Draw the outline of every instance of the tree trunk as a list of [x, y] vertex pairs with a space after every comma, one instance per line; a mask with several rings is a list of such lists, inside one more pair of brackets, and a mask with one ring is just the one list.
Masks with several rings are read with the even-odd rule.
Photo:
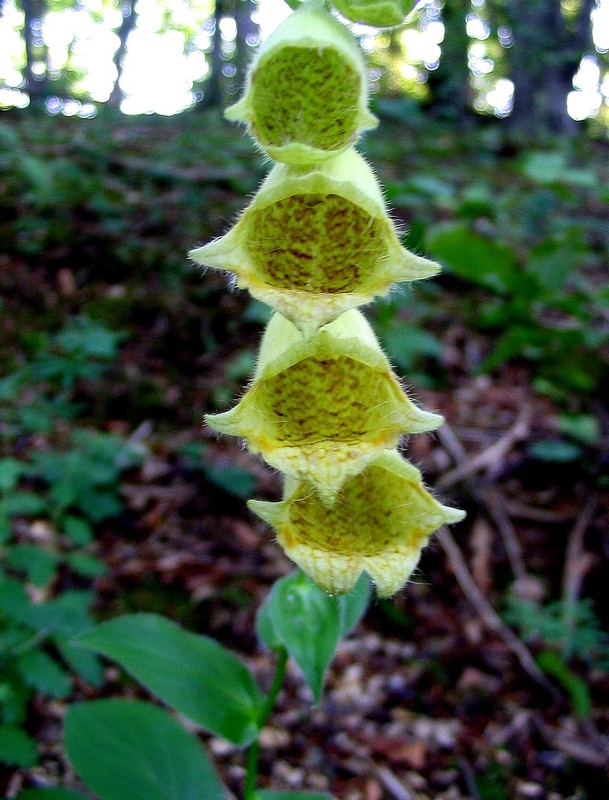
[[237, 70], [236, 77], [237, 84], [239, 88], [244, 87], [247, 69], [251, 60], [255, 45], [259, 40], [259, 26], [252, 20], [252, 13], [255, 11], [256, 7], [252, 0], [235, 0], [235, 7], [234, 12], [237, 32], [236, 37], [236, 55], [235, 66]]
[[513, 31], [514, 45], [507, 51], [511, 67], [511, 77], [514, 83], [514, 104], [510, 122], [511, 129], [528, 138], [542, 131], [548, 131], [556, 134], [573, 135], [578, 131], [578, 125], [567, 113], [567, 95], [573, 89], [572, 81], [582, 59], [592, 44], [590, 14], [597, 0], [583, 0], [577, 19], [570, 28], [562, 13], [559, 0], [508, 0], [509, 23]]
[[[46, 10], [45, 0], [21, 0], [21, 6], [24, 13], [25, 20], [23, 32], [26, 54], [26, 62], [24, 70], [25, 82], [31, 105], [39, 105], [45, 102], [46, 98], [52, 93], [46, 69], [45, 59], [46, 51], [42, 38], [42, 25]], [[40, 75], [36, 75], [33, 66], [37, 60], [45, 65], [45, 71]]]
[[207, 109], [213, 107], [221, 107], [222, 103], [222, 69], [224, 62], [222, 56], [222, 40], [220, 22], [223, 16], [223, 4], [222, 0], [216, 0], [214, 11], [214, 28], [212, 42], [210, 69], [209, 77], [206, 79], [203, 90], [203, 97], [197, 108], [201, 110]]
[[446, 0], [442, 13], [442, 19], [445, 29], [444, 40], [441, 45], [442, 51], [440, 62], [437, 68], [428, 74], [428, 84], [432, 94], [430, 109], [436, 116], [453, 121], [460, 125], [471, 117], [469, 98], [469, 83], [468, 50], [470, 41], [466, 32], [466, 16], [470, 8], [470, 0]]
[[120, 107], [121, 102], [124, 98], [124, 94], [120, 86], [120, 81], [123, 71], [128, 39], [131, 32], [135, 27], [137, 22], [137, 14], [135, 10], [135, 6], [136, 0], [123, 0], [122, 7], [123, 20], [117, 34], [119, 38], [119, 46], [114, 55], [113, 60], [116, 70], [116, 78], [108, 102], [112, 106]]

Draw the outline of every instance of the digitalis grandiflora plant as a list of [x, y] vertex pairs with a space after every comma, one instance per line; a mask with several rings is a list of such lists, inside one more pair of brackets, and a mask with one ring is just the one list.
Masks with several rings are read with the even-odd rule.
[[[440, 266], [403, 248], [388, 214], [380, 186], [371, 169], [354, 147], [360, 132], [375, 127], [377, 121], [367, 107], [367, 74], [357, 41], [319, 0], [308, 0], [280, 25], [260, 49], [251, 66], [243, 97], [225, 113], [229, 119], [245, 122], [256, 143], [276, 164], [236, 224], [222, 237], [189, 253], [198, 264], [234, 273], [238, 285], [275, 310], [263, 338], [253, 383], [234, 409], [205, 418], [212, 429], [244, 438], [251, 451], [285, 474], [283, 501], [275, 503], [250, 501], [250, 508], [273, 527], [288, 556], [328, 594], [349, 593], [364, 570], [370, 575], [380, 596], [391, 596], [407, 582], [431, 533], [444, 524], [460, 521], [465, 513], [438, 503], [424, 487], [420, 472], [396, 450], [402, 435], [434, 430], [443, 418], [416, 407], [407, 396], [359, 307], [387, 294], [394, 283], [431, 277]], [[383, 27], [399, 24], [414, 3], [409, 1], [338, 0], [335, 7], [347, 18]]]

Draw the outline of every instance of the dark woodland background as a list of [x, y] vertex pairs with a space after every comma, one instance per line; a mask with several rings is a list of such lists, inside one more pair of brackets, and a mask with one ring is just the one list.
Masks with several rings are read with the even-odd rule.
[[[396, 370], [421, 404], [446, 416], [441, 431], [412, 437], [403, 447], [441, 497], [469, 513], [449, 537], [433, 538], [411, 583], [391, 601], [376, 601], [330, 668], [325, 697], [316, 709], [295, 669], [262, 738], [262, 778], [270, 787], [328, 790], [342, 800], [545, 800], [605, 800], [609, 795], [609, 283], [609, 171], [606, 99], [594, 118], [578, 123], [567, 114], [567, 99], [583, 57], [594, 57], [606, 73], [606, 56], [594, 49], [590, 19], [596, 1], [520, 0], [446, 0], [423, 9], [410, 25], [441, 19], [445, 29], [439, 64], [418, 64], [418, 90], [400, 78], [400, 34], [381, 34], [369, 54], [373, 108], [382, 124], [359, 144], [378, 174], [406, 245], [443, 263], [442, 276], [399, 289], [366, 311]], [[185, 257], [190, 248], [224, 232], [270, 167], [241, 131], [222, 121], [222, 110], [238, 93], [258, 35], [249, 0], [221, 0], [209, 20], [208, 77], [193, 89], [193, 107], [174, 117], [122, 115], [121, 67], [139, 11], [135, 0], [122, 3], [114, 89], [89, 120], [61, 113], [72, 100], [87, 104], [69, 64], [59, 73], [48, 69], [41, 22], [50, 9], [70, 7], [66, 0], [21, 0], [25, 56], [20, 87], [28, 107], [4, 109], [0, 117], [0, 757], [0, 788], [9, 799], [25, 787], [79, 786], [61, 747], [61, 721], [68, 702], [89, 697], [142, 695], [144, 691], [119, 670], [78, 655], [69, 641], [92, 621], [139, 610], [160, 612], [231, 647], [268, 683], [273, 660], [256, 642], [253, 617], [273, 581], [293, 569], [267, 529], [245, 509], [247, 497], [278, 498], [279, 477], [228, 437], [219, 439], [201, 424], [204, 413], [227, 408], [249, 380], [268, 308], [228, 286], [223, 276], [199, 271]], [[483, 19], [495, 71], [514, 83], [513, 105], [498, 118], [483, 104], [466, 21], [471, 13]], [[243, 773], [243, 752], [203, 735], [227, 784], [238, 792]], [[222, 41], [221, 18], [234, 17], [235, 40]]]

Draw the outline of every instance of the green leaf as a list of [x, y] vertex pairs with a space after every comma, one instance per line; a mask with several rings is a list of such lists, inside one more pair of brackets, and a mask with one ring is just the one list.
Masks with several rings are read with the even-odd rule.
[[22, 515], [31, 516], [39, 514], [46, 510], [47, 505], [44, 499], [34, 492], [24, 491], [9, 494], [4, 500], [3, 503], [5, 511], [8, 515]]
[[340, 606], [340, 637], [343, 638], [350, 633], [364, 615], [368, 607], [372, 592], [371, 581], [366, 573], [362, 573], [356, 585], [351, 592], [337, 598]]
[[0, 577], [0, 611], [7, 619], [21, 623], [29, 624], [32, 604], [25, 588], [20, 581], [10, 578], [4, 578]]
[[380, 331], [380, 338], [390, 360], [404, 373], [411, 373], [420, 359], [426, 357], [438, 360], [443, 356], [444, 348], [440, 340], [435, 336], [412, 325], [400, 324], [395, 324], [387, 330]]
[[276, 634], [299, 666], [312, 692], [315, 702], [320, 702], [325, 672], [332, 659], [341, 634], [341, 609], [338, 599], [324, 594], [310, 579], [300, 572], [281, 579], [274, 584], [269, 597], [269, 613]]
[[109, 699], [73, 705], [68, 711], [65, 722], [65, 745], [71, 762], [86, 784], [103, 800], [203, 800], [226, 800], [226, 794], [207, 756], [196, 737], [187, 732], [166, 711], [138, 700]]
[[66, 562], [74, 571], [86, 577], [94, 578], [99, 577], [107, 572], [107, 568], [104, 562], [89, 553], [77, 552], [66, 555]]
[[11, 457], [8, 457], [0, 459], [0, 490], [12, 490], [16, 485], [21, 475], [27, 471], [27, 465]]
[[36, 742], [24, 731], [20, 728], [13, 725], [5, 724], [0, 726], [0, 762], [12, 766], [27, 768], [34, 766], [37, 761], [37, 755]]
[[254, 491], [256, 483], [255, 477], [249, 472], [241, 468], [228, 465], [223, 467], [206, 463], [202, 465], [206, 476], [210, 482], [221, 488], [229, 494], [233, 496], [245, 499], [251, 497]]
[[93, 529], [88, 521], [81, 517], [69, 515], [63, 519], [63, 531], [73, 544], [81, 546], [85, 546], [91, 543], [94, 538]]
[[18, 795], [16, 800], [87, 800], [82, 794], [69, 790], [61, 788], [49, 788], [45, 789], [28, 789]]
[[556, 463], [567, 463], [578, 460], [582, 455], [582, 450], [580, 446], [571, 442], [559, 440], [544, 439], [536, 441], [528, 445], [527, 450], [531, 456], [541, 461]]
[[[0, 658], [11, 655], [14, 650], [21, 647], [31, 639], [31, 631], [24, 626], [14, 625], [6, 620], [2, 620], [0, 627]], [[0, 703], [4, 701], [4, 696], [0, 688]], [[0, 681], [7, 676], [0, 674]], [[0, 682], [0, 687], [9, 685]]]
[[600, 426], [598, 418], [589, 414], [563, 414], [558, 417], [559, 428], [562, 432], [583, 443], [589, 445], [593, 445], [598, 442], [600, 435]]
[[579, 717], [586, 718], [590, 716], [591, 710], [591, 699], [589, 687], [585, 681], [568, 667], [561, 656], [553, 650], [543, 650], [536, 657], [537, 664], [543, 671], [557, 679], [568, 693], [575, 712]]
[[[325, 670], [333, 655], [337, 643], [353, 629], [366, 611], [372, 591], [370, 579], [364, 572], [352, 591], [339, 597], [330, 597], [323, 592], [301, 572], [279, 581], [275, 586], [281, 583], [282, 589], [272, 589], [259, 611], [256, 620], [256, 630], [261, 641], [270, 649], [275, 650], [284, 645], [303, 671], [317, 701], [320, 696]], [[306, 640], [304, 650], [312, 638], [320, 643], [323, 651], [320, 660], [315, 659], [316, 644], [312, 646], [308, 658], [293, 640], [300, 634], [287, 635], [289, 627], [284, 618], [282, 603], [286, 602], [286, 593], [294, 593], [294, 600], [287, 600], [288, 604], [294, 603], [300, 607], [301, 612], [298, 617], [308, 616], [305, 632]], [[320, 625], [327, 633], [325, 626], [328, 616], [338, 627], [336, 642], [331, 646], [334, 635], [326, 642], [315, 638], [315, 628]]]
[[570, 274], [575, 268], [580, 257], [578, 250], [573, 242], [563, 242], [548, 240], [537, 245], [531, 249], [527, 268], [545, 289], [551, 292], [556, 292], [560, 290]]
[[67, 697], [71, 689], [71, 680], [67, 674], [52, 657], [40, 649], [30, 650], [16, 658], [16, 667], [22, 677], [25, 684], [42, 694], [57, 698]]
[[258, 790], [255, 795], [256, 800], [334, 800], [332, 795], [325, 793], [313, 792], [291, 791]]
[[4, 509], [1, 500], [0, 503], [0, 544], [6, 543], [10, 538], [12, 533], [12, 529], [10, 520]]
[[110, 360], [116, 358], [118, 345], [125, 337], [125, 332], [112, 331], [103, 324], [90, 319], [84, 315], [69, 320], [66, 328], [54, 337], [54, 343], [60, 347], [64, 352], [75, 355], [80, 354], [93, 358], [97, 358], [105, 360]]
[[461, 278], [477, 283], [497, 292], [505, 292], [512, 286], [517, 270], [516, 255], [511, 247], [483, 237], [469, 230], [467, 225], [460, 223], [443, 223], [434, 227], [428, 234], [427, 247], [431, 254], [445, 265], [450, 272]]
[[559, 181], [564, 173], [566, 167], [564, 154], [557, 152], [530, 152], [522, 159], [521, 168], [524, 175], [536, 182], [544, 184], [551, 184]]
[[122, 509], [122, 503], [116, 494], [113, 490], [101, 490], [91, 489], [85, 492], [82, 492], [76, 504], [78, 509], [93, 522], [99, 522], [117, 516]]
[[258, 736], [257, 720], [262, 700], [262, 695], [250, 672], [242, 662], [212, 639], [185, 631], [174, 623], [158, 615], [143, 613], [123, 616], [102, 624], [79, 637], [79, 643], [117, 661], [130, 673], [161, 699], [206, 729], [238, 745], [247, 745]]
[[522, 161], [521, 168], [523, 173], [530, 179], [538, 183], [547, 185], [558, 184], [563, 184], [588, 188], [594, 188], [597, 184], [596, 174], [592, 170], [576, 169], [568, 168], [564, 153], [555, 151], [528, 153]]
[[245, 321], [255, 323], [261, 325], [267, 325], [272, 315], [272, 309], [264, 303], [255, 299], [251, 299], [248, 304], [243, 314], [243, 318]]
[[283, 646], [282, 641], [275, 630], [271, 617], [269, 604], [270, 594], [260, 607], [256, 617], [256, 631], [259, 639], [269, 650], [277, 650]]
[[49, 601], [36, 605], [31, 604], [22, 614], [22, 620], [35, 629], [55, 637], [62, 636], [70, 639], [86, 630], [90, 629], [94, 623], [90, 616], [88, 609], [93, 599], [92, 593], [84, 590], [70, 590]]
[[53, 640], [63, 658], [72, 670], [85, 680], [88, 684], [95, 688], [99, 688], [103, 685], [104, 679], [103, 668], [101, 660], [97, 654], [73, 645], [63, 637], [54, 635]]
[[6, 563], [15, 570], [25, 571], [29, 581], [38, 587], [45, 587], [55, 574], [59, 559], [57, 555], [33, 544], [14, 545], [6, 556]]
[[2, 708], [2, 714], [1, 721], [9, 725], [19, 726], [25, 723], [28, 716], [27, 712], [32, 693], [30, 689], [25, 685], [18, 674], [12, 669], [4, 671], [4, 677], [11, 683], [0, 683], [0, 697]]

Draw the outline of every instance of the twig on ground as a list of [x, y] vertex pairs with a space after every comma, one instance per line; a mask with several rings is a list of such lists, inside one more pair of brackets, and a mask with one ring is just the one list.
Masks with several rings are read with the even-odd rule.
[[[506, 510], [504, 501], [498, 491], [493, 487], [489, 486], [478, 488], [470, 481], [470, 489], [475, 499], [486, 508], [500, 533], [514, 574], [519, 581], [528, 577], [519, 540], [516, 531]], [[459, 473], [460, 469], [472, 464], [478, 457], [469, 461], [465, 450], [450, 427], [445, 423], [437, 432], [444, 447], [457, 463], [457, 468], [447, 473], [436, 484], [436, 488], [441, 490], [466, 477], [471, 479], [471, 472]], [[494, 445], [479, 455], [488, 454], [501, 443], [501, 457], [508, 453], [507, 446], [512, 446], [518, 438], [522, 438], [525, 424], [528, 431], [530, 411], [527, 405], [510, 430]], [[447, 480], [452, 474], [453, 480]]]
[[[445, 449], [453, 459], [457, 465], [461, 465], [467, 462], [468, 458], [467, 452], [449, 424], [445, 422], [436, 432], [442, 444]], [[448, 488], [453, 483], [447, 484], [446, 477], [451, 474], [450, 472], [441, 477], [444, 479], [441, 486], [439, 480], [436, 484], [436, 488]]]
[[[445, 489], [481, 470], [487, 468], [495, 468], [498, 462], [501, 462], [516, 442], [520, 441], [528, 436], [532, 410], [528, 404], [523, 407], [514, 423], [498, 441], [472, 458], [468, 458], [460, 445], [458, 458], [457, 451], [448, 450], [457, 462], [457, 466], [442, 476], [435, 485], [440, 490]], [[441, 428], [438, 433], [445, 447]], [[453, 433], [452, 439], [458, 441]], [[464, 453], [466, 460], [462, 460]]]
[[609, 737], [601, 735], [597, 732], [587, 740], [565, 731], [554, 728], [544, 722], [542, 718], [536, 716], [535, 721], [536, 726], [550, 746], [562, 752], [580, 762], [596, 768], [609, 768]]
[[593, 496], [587, 502], [569, 534], [565, 559], [562, 584], [563, 616], [563, 622], [567, 631], [565, 649], [568, 653], [575, 624], [575, 608], [579, 595], [583, 578], [592, 561], [592, 554], [584, 552], [584, 540], [585, 534], [592, 520], [597, 504], [597, 499]]
[[559, 512], [535, 507], [513, 500], [508, 500], [504, 506], [507, 513], [510, 517], [545, 524], [562, 524], [571, 520], [573, 516], [569, 511], [563, 512]]
[[544, 688], [554, 697], [559, 696], [558, 692], [545, 676], [537, 665], [528, 649], [510, 628], [505, 624], [487, 601], [471, 576], [459, 547], [447, 528], [443, 527], [438, 531], [438, 537], [441, 545], [448, 558], [456, 578], [464, 593], [473, 606], [487, 628], [497, 634], [506, 644], [517, 658], [523, 668], [531, 678]]
[[377, 774], [382, 783], [385, 787], [392, 795], [397, 800], [412, 800], [412, 796], [406, 789], [399, 780], [389, 768], [385, 766], [381, 766], [377, 771]]
[[482, 501], [493, 519], [501, 535], [515, 577], [520, 580], [526, 579], [528, 575], [523, 559], [522, 550], [515, 528], [506, 510], [502, 496], [495, 487], [487, 486], [475, 491], [475, 496]]
[[476, 784], [474, 771], [471, 765], [467, 759], [461, 756], [457, 759], [459, 768], [462, 774], [469, 794], [472, 800], [482, 800]]

